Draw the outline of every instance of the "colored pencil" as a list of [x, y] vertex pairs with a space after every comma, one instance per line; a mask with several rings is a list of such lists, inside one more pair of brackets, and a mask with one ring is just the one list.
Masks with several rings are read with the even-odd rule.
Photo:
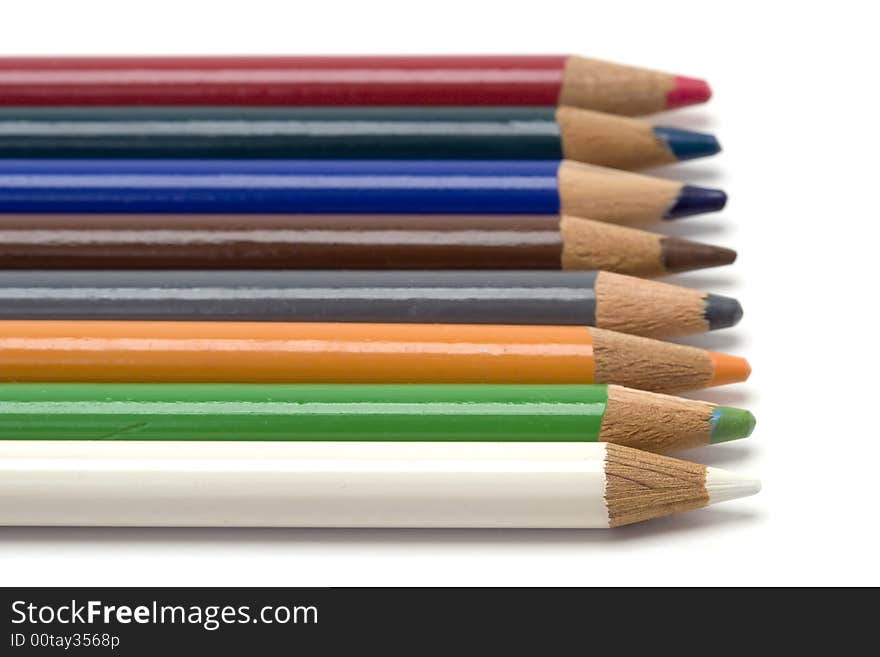
[[566, 105], [625, 115], [645, 114], [708, 101], [712, 91], [702, 80], [575, 56], [412, 56], [175, 57], [0, 57], [0, 103], [7, 105], [254, 105], [290, 106], [331, 105]]
[[0, 321], [0, 380], [10, 382], [131, 382], [352, 383], [607, 383], [660, 392], [673, 392], [746, 380], [751, 370], [744, 358], [587, 327], [429, 324], [77, 321]]
[[567, 214], [627, 225], [645, 224], [723, 209], [727, 197], [722, 191], [569, 161], [378, 160], [0, 160], [0, 213], [334, 213]]
[[170, 271], [0, 272], [0, 319], [233, 320], [247, 321], [544, 324], [592, 326], [655, 338], [674, 337], [734, 326], [742, 317], [741, 305], [733, 298], [607, 272], [422, 271]]
[[711, 467], [608, 443], [215, 442], [0, 441], [0, 525], [141, 526], [459, 527], [584, 528], [616, 527], [755, 494], [760, 490], [760, 482]]
[[596, 385], [497, 385], [475, 384], [403, 385], [188, 384], [0, 384], [0, 440], [168, 440], [443, 441], [603, 441], [658, 452], [668, 452], [748, 437], [756, 422], [749, 411], [614, 386]]
[[636, 169], [713, 155], [721, 150], [715, 136], [671, 127], [654, 126], [645, 121], [567, 107], [553, 108], [495, 107], [487, 108], [402, 107], [312, 108], [224, 108], [126, 107], [104, 108], [64, 107], [0, 108], [0, 158], [272, 158], [341, 159], [567, 159], [622, 169]]
[[587, 270], [600, 269], [640, 276], [653, 276], [731, 264], [737, 255], [730, 249], [673, 238], [631, 228], [567, 216], [535, 215], [173, 215], [20, 215], [0, 214], [0, 266], [4, 269], [406, 269], [514, 269]]

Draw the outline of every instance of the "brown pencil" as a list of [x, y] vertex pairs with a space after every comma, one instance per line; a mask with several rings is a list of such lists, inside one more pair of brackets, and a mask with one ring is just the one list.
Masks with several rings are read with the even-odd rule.
[[4, 269], [390, 269], [496, 269], [603, 270], [639, 276], [652, 276], [731, 264], [737, 255], [730, 249], [688, 241], [621, 226], [571, 216], [543, 215], [176, 215], [172, 214], [0, 215], [0, 266]]

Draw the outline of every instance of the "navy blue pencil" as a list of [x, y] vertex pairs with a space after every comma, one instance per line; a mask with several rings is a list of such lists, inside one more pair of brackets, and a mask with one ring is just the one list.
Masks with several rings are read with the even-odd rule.
[[573, 215], [620, 224], [637, 225], [722, 209], [727, 199], [722, 191], [564, 160], [517, 161], [250, 160], [0, 160], [0, 214], [62, 213], [219, 214], [482, 214]]
[[452, 160], [567, 159], [620, 169], [634, 170], [712, 155], [721, 150], [715, 136], [681, 129], [653, 125], [647, 121], [568, 107], [227, 107], [77, 107], [0, 107], [0, 158], [236, 159], [448, 159]]

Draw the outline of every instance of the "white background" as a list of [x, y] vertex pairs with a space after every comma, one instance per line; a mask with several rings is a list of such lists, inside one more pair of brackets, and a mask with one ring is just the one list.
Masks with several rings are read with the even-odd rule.
[[725, 269], [676, 277], [673, 281], [740, 297], [747, 313], [740, 327], [689, 342], [750, 357], [755, 372], [749, 383], [702, 394], [706, 399], [753, 408], [759, 424], [752, 440], [689, 453], [692, 459], [762, 476], [765, 488], [758, 497], [621, 530], [564, 531], [145, 530], [0, 528], [0, 584], [9, 585], [384, 585], [878, 584], [878, 456], [876, 321], [878, 98], [877, 16], [871, 2], [615, 2], [361, 1], [270, 2], [262, 0], [129, 2], [5, 0], [0, 35], [2, 54], [335, 53], [576, 53], [709, 78], [716, 96], [707, 106], [658, 117], [664, 123], [718, 132], [726, 151], [718, 157], [658, 172], [695, 183], [727, 188], [732, 200], [724, 214], [686, 220], [668, 229], [671, 233], [739, 248], [740, 261]]

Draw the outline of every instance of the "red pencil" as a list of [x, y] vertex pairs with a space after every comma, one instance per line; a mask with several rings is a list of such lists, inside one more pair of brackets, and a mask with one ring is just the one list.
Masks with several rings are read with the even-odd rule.
[[707, 101], [711, 94], [708, 84], [701, 80], [574, 56], [317, 56], [245, 57], [0, 57], [0, 105], [254, 105], [275, 106], [370, 105], [566, 105], [625, 115], [639, 115]]

